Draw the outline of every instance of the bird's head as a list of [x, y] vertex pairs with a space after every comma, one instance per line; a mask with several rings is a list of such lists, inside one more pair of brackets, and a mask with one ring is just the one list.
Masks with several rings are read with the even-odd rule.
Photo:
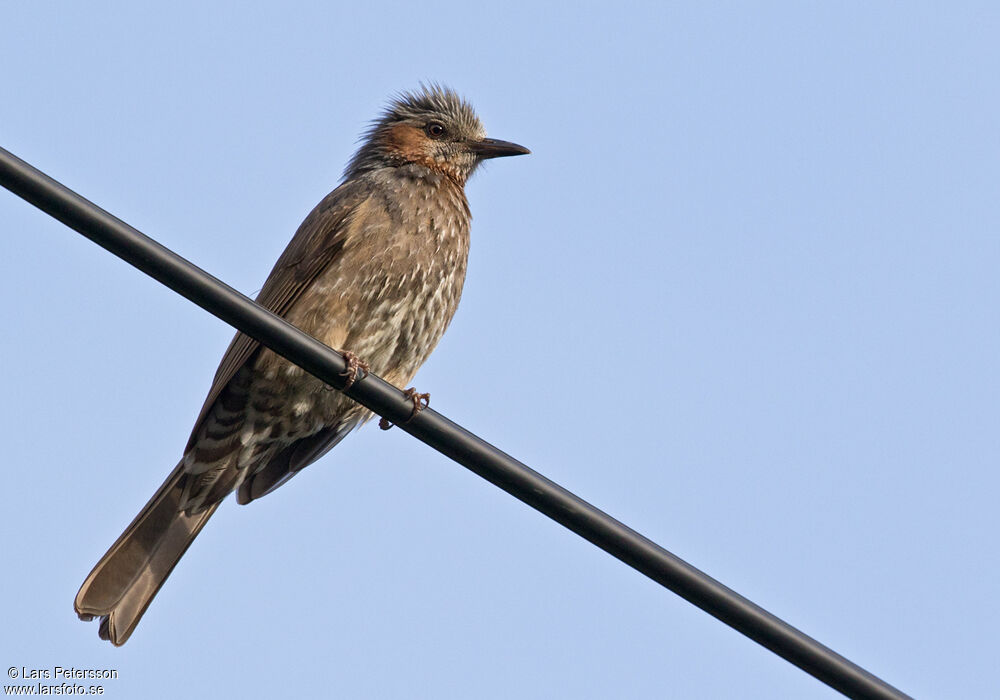
[[464, 183], [482, 161], [491, 158], [531, 153], [528, 149], [516, 144], [486, 137], [485, 129], [471, 106], [450, 89], [432, 85], [414, 93], [403, 93], [391, 102], [381, 117], [374, 122], [345, 172], [346, 177], [377, 168], [415, 165], [446, 176], [460, 184]]

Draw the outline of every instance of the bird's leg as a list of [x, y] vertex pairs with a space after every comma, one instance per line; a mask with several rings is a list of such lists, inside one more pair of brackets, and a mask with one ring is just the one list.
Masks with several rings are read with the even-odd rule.
[[[430, 393], [418, 393], [414, 387], [410, 387], [404, 391], [404, 396], [410, 400], [412, 404], [412, 409], [409, 416], [402, 424], [408, 423], [418, 413], [429, 405]], [[387, 430], [391, 428], [393, 424], [386, 418], [382, 417], [379, 422], [379, 428], [383, 430]]]
[[[370, 367], [368, 363], [360, 359], [355, 353], [348, 351], [343, 351], [341, 354], [347, 365], [345, 371], [340, 373], [340, 376], [348, 377], [342, 391], [349, 389], [354, 384], [357, 379], [364, 379], [370, 371]], [[358, 375], [360, 370], [360, 378]]]

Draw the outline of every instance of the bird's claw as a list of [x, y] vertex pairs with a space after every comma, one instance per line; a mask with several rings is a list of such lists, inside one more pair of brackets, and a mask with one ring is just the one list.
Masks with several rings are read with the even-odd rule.
[[[410, 387], [403, 392], [405, 397], [411, 400], [412, 405], [412, 409], [410, 414], [406, 420], [401, 422], [403, 424], [407, 423], [415, 417], [420, 411], [429, 406], [430, 393], [418, 393], [414, 387]], [[387, 418], [382, 417], [379, 422], [379, 428], [383, 430], [389, 430], [393, 425]]]
[[[370, 373], [370, 367], [368, 363], [360, 359], [355, 353], [349, 351], [345, 351], [341, 353], [347, 365], [345, 371], [341, 372], [340, 376], [348, 377], [342, 391], [346, 391], [359, 379], [363, 379]], [[360, 377], [358, 376], [360, 371]]]

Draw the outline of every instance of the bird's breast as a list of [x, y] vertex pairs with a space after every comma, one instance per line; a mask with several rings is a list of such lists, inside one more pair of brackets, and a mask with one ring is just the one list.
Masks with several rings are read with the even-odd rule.
[[350, 350], [369, 363], [374, 372], [397, 384], [408, 382], [439, 341], [457, 309], [465, 279], [469, 246], [469, 213], [463, 191], [442, 180], [437, 186], [404, 179], [376, 190], [362, 220], [355, 222], [351, 239], [345, 245], [342, 257], [319, 276], [310, 295], [316, 308], [302, 314], [303, 329], [338, 350]]
[[[439, 341], [457, 309], [465, 278], [469, 246], [469, 213], [462, 189], [434, 187], [408, 182], [397, 182], [377, 188], [350, 225], [349, 234], [337, 259], [321, 272], [285, 316], [290, 322], [338, 351], [350, 351], [369, 364], [371, 371], [398, 386], [405, 387]], [[252, 395], [262, 401], [269, 396], [285, 407], [285, 431], [290, 435], [309, 435], [337, 420], [345, 420], [362, 410], [358, 405], [292, 364], [267, 351], [258, 358]]]

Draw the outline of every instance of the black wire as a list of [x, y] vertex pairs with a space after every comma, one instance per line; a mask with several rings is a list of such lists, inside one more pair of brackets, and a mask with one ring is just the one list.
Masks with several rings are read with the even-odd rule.
[[[905, 698], [909, 697], [791, 626], [578, 497], [429, 408], [402, 425], [411, 412], [412, 402], [398, 389], [371, 374], [356, 383], [345, 393], [412, 435], [631, 566], [848, 697], [861, 698]], [[0, 184], [19, 196], [332, 386], [343, 387], [345, 364], [342, 356], [215, 278], [0, 147]]]

